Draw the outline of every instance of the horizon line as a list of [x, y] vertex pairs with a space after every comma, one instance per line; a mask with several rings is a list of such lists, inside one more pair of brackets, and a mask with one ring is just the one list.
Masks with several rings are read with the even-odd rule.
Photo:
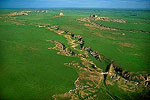
[[0, 6], [0, 9], [130, 9], [137, 10], [135, 9], [140, 10], [150, 10], [150, 8], [105, 8], [104, 6], [104, 8], [90, 7], [38, 7], [40, 8], [36, 7], [26, 8], [27, 7], [19, 8], [21, 7], [16, 8], [18, 7], [14, 8], [13, 7], [11, 8], [1, 8]]

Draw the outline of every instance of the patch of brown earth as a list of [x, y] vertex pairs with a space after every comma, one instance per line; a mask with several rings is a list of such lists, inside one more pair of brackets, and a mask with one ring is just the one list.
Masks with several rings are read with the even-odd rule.
[[60, 34], [64, 33], [64, 31], [62, 30], [58, 30], [57, 33]]
[[133, 48], [135, 47], [135, 45], [130, 43], [119, 43], [119, 45], [124, 47]]
[[57, 41], [47, 40], [49, 42], [55, 43], [55, 47], [51, 48], [48, 48], [49, 50], [52, 49], [60, 51], [56, 53], [58, 54], [68, 56], [74, 56], [74, 57], [79, 55], [76, 54], [71, 50], [65, 47], [65, 45]]
[[56, 15], [52, 17], [54, 18], [59, 17], [63, 17], [65, 15], [63, 13], [59, 13], [59, 15]]
[[22, 11], [20, 12], [13, 12], [9, 14], [7, 14], [7, 16], [11, 16], [20, 15], [29, 15], [27, 14], [33, 11]]
[[116, 38], [110, 35], [103, 35], [102, 33], [98, 32], [94, 33], [95, 35], [101, 37], [101, 38], [104, 37], [109, 38], [107, 39], [118, 40]]
[[139, 54], [132, 54], [135, 56], [142, 56]]
[[34, 51], [40, 50], [38, 48], [30, 47], [29, 46], [29, 50]]
[[93, 22], [90, 24], [84, 24], [84, 25], [93, 29], [96, 28], [103, 30], [108, 30], [117, 31], [118, 29], [107, 27], [101, 26]]
[[99, 28], [91, 24], [86, 24], [85, 22], [84, 26], [88, 26], [88, 27], [96, 29], [94, 28]]
[[125, 36], [127, 34], [123, 33], [111, 33], [114, 35], [120, 35]]
[[63, 99], [65, 99], [67, 95], [68, 98], [71, 98], [73, 100], [79, 100], [80, 98], [88, 100], [96, 100], [97, 96], [97, 95], [94, 94], [98, 91], [98, 90], [103, 79], [103, 75], [99, 73], [103, 72], [102, 71], [100, 68], [97, 72], [96, 70], [94, 71], [95, 70], [91, 71], [87, 69], [89, 68], [82, 68], [81, 65], [80, 67], [78, 63], [68, 63], [67, 65], [67, 63], [64, 65], [71, 66], [75, 66], [73, 67], [78, 68], [79, 72], [79, 76], [75, 82], [74, 81], [75, 87], [75, 89], [69, 90], [71, 91], [64, 93], [66, 94], [61, 94], [55, 95], [52, 97], [56, 100]]
[[112, 85], [117, 83], [118, 85], [118, 87], [127, 92], [135, 92], [136, 90], [140, 91], [141, 88], [144, 88], [144, 84], [143, 86], [144, 82], [145, 81], [141, 81], [140, 84], [138, 82], [134, 81], [129, 81], [124, 78], [119, 76], [119, 75], [116, 74], [112, 63], [110, 66], [110, 67], [107, 77], [106, 84], [108, 85]]

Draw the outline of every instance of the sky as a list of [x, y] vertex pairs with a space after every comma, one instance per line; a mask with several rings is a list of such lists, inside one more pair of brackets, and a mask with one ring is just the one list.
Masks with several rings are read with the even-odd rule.
[[134, 9], [138, 9], [142, 8], [143, 9], [150, 9], [150, 0], [0, 0], [0, 8], [125, 8]]

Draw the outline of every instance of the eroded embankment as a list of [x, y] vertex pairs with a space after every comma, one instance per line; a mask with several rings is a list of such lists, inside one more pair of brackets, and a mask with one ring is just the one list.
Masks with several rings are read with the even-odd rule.
[[[86, 47], [84, 46], [85, 42], [83, 39], [83, 37], [79, 35], [76, 35], [68, 31], [62, 29], [58, 26], [52, 26], [49, 25], [44, 27], [46, 28], [57, 33], [57, 34], [62, 35], [65, 37], [68, 42], [69, 47], [70, 45], [71, 51], [70, 49], [68, 53], [68, 49], [64, 44], [57, 41], [49, 41], [54, 43], [57, 45], [53, 48], [48, 48], [50, 49], [54, 49], [59, 51], [58, 54], [64, 55], [66, 56], [79, 57], [81, 61], [81, 63], [77, 63], [73, 62], [69, 63], [65, 63], [66, 66], [71, 66], [78, 69], [79, 73], [79, 77], [78, 78], [75, 82], [75, 89], [70, 90], [70, 91], [63, 94], [58, 94], [53, 96], [56, 100], [62, 98], [72, 98], [73, 100], [77, 100], [81, 98], [84, 99], [97, 99], [97, 92], [100, 87], [106, 88], [106, 93], [113, 99], [115, 99], [107, 89], [107, 85], [112, 85], [115, 83], [119, 84], [118, 85], [118, 87], [127, 92], [132, 92], [141, 91], [141, 88], [149, 88], [149, 78], [148, 74], [141, 73], [136, 74], [136, 73], [129, 72], [122, 70], [120, 66], [116, 65], [114, 65], [112, 61], [97, 51], [92, 50], [90, 47]], [[104, 62], [108, 64], [105, 71], [104, 71], [96, 66], [92, 60], [90, 59], [89, 55], [90, 55], [100, 62]], [[72, 51], [78, 51], [78, 53], [77, 54]]]
[[91, 17], [87, 17], [85, 18], [78, 18], [77, 21], [86, 22], [84, 25], [92, 28], [97, 28], [103, 30], [119, 31], [123, 31], [134, 32], [146, 33], [150, 33], [149, 31], [140, 30], [128, 29], [114, 28], [108, 26], [104, 26], [106, 25], [96, 23], [95, 21], [99, 20], [111, 22], [124, 23], [126, 23], [126, 21], [121, 19], [122, 20], [116, 19], [110, 19], [106, 17], [99, 17], [95, 18]]
[[[50, 31], [52, 31], [58, 34], [58, 35], [62, 35], [67, 40], [68, 46], [58, 41], [54, 40], [47, 40], [47, 42], [54, 43], [56, 47], [51, 48], [47, 48], [50, 50], [53, 49], [58, 51], [57, 54], [64, 55], [64, 56], [77, 57], [81, 60], [81, 63], [72, 61], [73, 62], [64, 63], [65, 66], [76, 68], [78, 71], [78, 77], [76, 81], [74, 82], [75, 86], [75, 88], [63, 94], [54, 94], [53, 97], [56, 100], [64, 99], [68, 98], [74, 100], [84, 99], [87, 100], [94, 100], [98, 99], [97, 93], [98, 94], [99, 93], [99, 89], [104, 89], [109, 97], [115, 100], [115, 98], [107, 89], [107, 85], [111, 85], [118, 84], [118, 88], [121, 88], [123, 91], [128, 92], [144, 92], [141, 90], [145, 89], [149, 89], [150, 87], [150, 77], [148, 74], [144, 73], [138, 73], [138, 74], [122, 70], [120, 66], [116, 65], [113, 64], [112, 60], [109, 59], [103, 55], [89, 47], [85, 46], [86, 41], [84, 41], [83, 36], [79, 35], [76, 35], [66, 30], [61, 29], [59, 26], [53, 26], [49, 24], [36, 23], [32, 23], [29, 25], [33, 25], [40, 28], [44, 28]], [[89, 55], [90, 55], [96, 59], [97, 61], [106, 63], [107, 65], [106, 70], [104, 71], [100, 68], [90, 59]], [[17, 22], [17, 19], [15, 19], [14, 22]]]

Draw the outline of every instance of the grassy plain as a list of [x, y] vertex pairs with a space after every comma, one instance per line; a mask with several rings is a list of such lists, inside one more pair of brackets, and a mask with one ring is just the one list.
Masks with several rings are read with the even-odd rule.
[[[35, 27], [34, 24], [39, 23], [44, 24], [57, 25], [61, 28], [77, 35], [83, 35], [85, 42], [85, 46], [88, 46], [104, 55], [108, 58], [115, 61], [114, 63], [121, 66], [124, 70], [131, 72], [143, 72], [150, 73], [150, 69], [149, 67], [150, 63], [149, 59], [150, 55], [150, 37], [149, 33], [141, 32], [142, 31], [150, 32], [149, 23], [150, 25], [150, 11], [144, 10], [124, 10], [90, 9], [49, 9], [47, 13], [41, 13], [31, 12], [28, 16], [18, 15], [20, 16], [15, 16], [19, 22], [24, 23], [21, 25], [16, 25], [11, 23], [8, 19], [2, 17], [6, 14], [16, 11], [23, 11], [21, 10], [0, 10], [0, 50], [0, 69], [1, 67], [0, 76], [0, 97], [3, 100], [22, 100], [20, 99], [29, 100], [52, 100], [52, 95], [64, 93], [75, 87], [74, 86], [74, 82], [78, 76], [78, 71], [72, 68], [65, 66], [64, 63], [73, 61], [80, 62], [79, 58], [62, 56], [57, 54], [56, 50], [48, 50], [47, 48], [55, 46], [45, 40], [56, 40], [61, 42], [68, 46], [67, 40], [62, 36], [55, 33], [44, 28]], [[83, 18], [87, 17], [92, 14], [95, 14], [102, 17], [106, 16], [113, 19], [123, 19], [127, 21], [127, 23], [121, 23], [102, 21], [92, 21], [98, 24], [102, 24], [108, 27], [122, 29], [117, 31], [107, 30], [101, 30], [96, 28], [85, 26], [85, 22], [77, 21], [77, 18]], [[125, 96], [134, 100], [134, 97], [137, 97], [137, 94], [128, 94], [125, 92], [121, 92], [122, 90], [117, 88], [114, 86], [108, 86], [113, 94], [111, 95], [117, 95], [119, 92], [121, 96], [116, 97], [116, 99], [127, 99], [123, 97]], [[106, 69], [106, 65], [90, 57], [99, 68]], [[106, 95], [105, 89], [101, 89], [99, 92], [99, 98], [104, 95], [103, 99], [112, 99]], [[63, 12], [65, 16], [61, 17], [53, 17], [59, 13]], [[135, 30], [135, 32], [130, 32], [130, 30]], [[129, 97], [133, 95], [132, 99]], [[37, 10], [36, 8], [31, 10]]]
[[54, 46], [45, 41], [50, 39], [54, 39], [65, 42], [66, 40], [62, 37], [52, 32], [50, 32], [46, 30], [36, 28], [36, 27], [24, 25], [22, 26], [12, 25], [9, 23], [2, 23], [1, 21], [0, 31], [1, 35], [0, 38], [1, 42], [0, 45], [1, 51], [0, 64], [1, 68], [0, 77], [1, 82], [0, 83], [1, 98], [7, 100], [19, 100], [23, 98], [26, 100], [47, 100], [52, 99], [52, 95], [58, 93], [62, 93], [67, 91], [74, 87], [73, 81], [77, 78], [77, 73], [73, 69], [65, 67], [63, 63], [68, 62], [72, 60], [76, 60], [73, 58], [68, 58], [63, 56], [57, 55], [53, 55], [57, 53], [55, 52], [57, 51], [49, 51], [47, 48]]

